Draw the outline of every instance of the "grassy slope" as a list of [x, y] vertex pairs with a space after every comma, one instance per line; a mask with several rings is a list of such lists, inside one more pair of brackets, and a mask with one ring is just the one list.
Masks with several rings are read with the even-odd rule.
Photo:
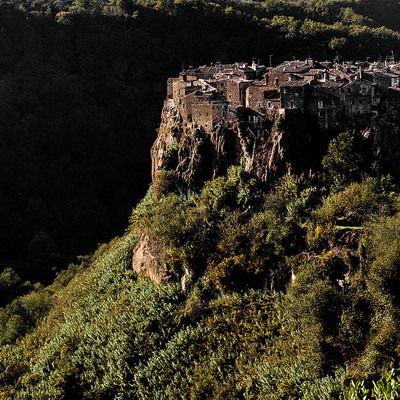
[[[188, 294], [181, 294], [177, 285], [170, 284], [160, 288], [134, 276], [130, 268], [131, 251], [134, 239], [131, 233], [100, 248], [90, 263], [86, 263], [69, 283], [57, 281], [51, 288], [52, 306], [44, 320], [39, 321], [37, 328], [14, 345], [3, 346], [0, 353], [0, 397], [14, 399], [67, 399], [82, 398], [95, 399], [124, 398], [173, 399], [185, 392], [186, 398], [268, 398], [285, 399], [289, 396], [306, 399], [329, 398], [339, 391], [343, 376], [342, 361], [335, 359], [335, 345], [355, 364], [356, 375], [368, 376], [375, 371], [383, 371], [398, 360], [396, 326], [398, 317], [397, 296], [390, 291], [397, 281], [392, 277], [397, 255], [396, 229], [397, 219], [383, 221], [381, 228], [377, 225], [375, 243], [386, 243], [390, 251], [374, 249], [367, 267], [367, 274], [360, 270], [348, 296], [339, 292], [329, 269], [335, 265], [329, 261], [337, 247], [329, 248], [333, 240], [329, 229], [338, 221], [360, 222], [364, 215], [392, 215], [395, 211], [381, 211], [378, 205], [381, 200], [367, 187], [353, 187], [327, 200], [316, 215], [331, 241], [319, 243], [322, 227], [311, 224], [306, 237], [315, 243], [309, 254], [327, 263], [319, 276], [319, 265], [299, 265], [301, 286], [287, 295], [268, 295], [261, 291], [228, 292], [215, 296], [199, 287]], [[163, 84], [173, 66], [186, 58], [195, 63], [241, 56], [250, 57], [257, 50], [265, 54], [275, 45], [280, 58], [290, 51], [301, 56], [311, 47], [316, 56], [322, 48], [326, 57], [335, 53], [326, 47], [333, 35], [345, 35], [348, 39], [343, 51], [348, 55], [385, 54], [398, 43], [397, 34], [387, 31], [362, 30], [358, 24], [344, 27], [320, 27], [314, 31], [306, 31], [307, 25], [294, 23], [294, 32], [287, 32], [284, 20], [251, 31], [251, 40], [237, 33], [233, 40], [219, 41], [221, 37], [232, 38], [232, 27], [243, 21], [241, 16], [222, 17], [218, 12], [206, 18], [212, 29], [206, 43], [196, 38], [204, 17], [203, 12], [186, 11], [175, 17], [154, 13], [141, 15], [134, 34], [142, 34], [143, 41], [150, 44], [142, 52], [160, 56], [156, 51], [167, 43], [169, 50], [178, 38], [183, 45], [177, 58], [161, 71], [158, 84]], [[327, 307], [337, 295], [342, 321], [334, 319], [332, 323], [339, 324], [339, 335], [323, 322], [337, 311]], [[367, 237], [362, 237], [358, 257], [364, 259], [363, 241]], [[277, 219], [276, 226], [286, 226], [287, 220]], [[353, 206], [352, 198], [366, 200]], [[293, 199], [293, 209], [304, 199]], [[166, 25], [171, 37], [163, 39]], [[221, 43], [210, 49], [207, 43]], [[359, 321], [368, 312], [373, 316]], [[385, 198], [389, 208], [397, 209]], [[307, 320], [310, 310], [317, 312]], [[374, 17], [380, 24], [384, 17]], [[398, 28], [387, 19], [389, 26]], [[344, 245], [343, 258], [348, 249]], [[104, 19], [108, 25], [112, 19]], [[84, 25], [84, 19], [76, 23]], [[182, 31], [189, 33], [183, 38]], [[329, 23], [329, 16], [323, 17]]]

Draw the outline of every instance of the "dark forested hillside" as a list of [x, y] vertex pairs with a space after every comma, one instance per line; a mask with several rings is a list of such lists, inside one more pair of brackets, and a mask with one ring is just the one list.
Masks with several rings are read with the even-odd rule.
[[[400, 192], [398, 178], [372, 172], [371, 139], [353, 130], [309, 144], [314, 135], [308, 121], [295, 120], [285, 126], [279, 118], [270, 130], [277, 138], [286, 128], [286, 157], [300, 152], [298, 165], [312, 166], [313, 171], [291, 170], [265, 185], [236, 164], [211, 182], [201, 178], [194, 189], [184, 191], [167, 159], [150, 188], [150, 148], [155, 139], [169, 76], [177, 76], [183, 66], [258, 58], [266, 63], [295, 58], [354, 60], [377, 59], [400, 54], [399, 4], [397, 0], [268, 0], [264, 1], [182, 0], [7, 0], [0, 5], [0, 399], [14, 399], [261, 399], [348, 400], [400, 398], [399, 253]], [[161, 286], [142, 276], [135, 260], [147, 257], [167, 272]], [[387, 126], [382, 154], [390, 154], [395, 164], [398, 157], [396, 131]], [[166, 154], [173, 159], [180, 149], [172, 146]], [[303, 149], [319, 152], [313, 161]], [[194, 146], [207, 143], [200, 134]], [[108, 244], [97, 245], [119, 235]]]
[[[44, 12], [39, 2], [18, 3], [20, 11], [3, 4], [0, 11], [1, 83], [1, 196], [1, 261], [36, 279], [45, 276], [51, 265], [62, 265], [65, 257], [88, 251], [97, 243], [120, 232], [132, 206], [144, 193], [149, 181], [149, 149], [155, 135], [167, 77], [176, 73], [183, 65], [196, 65], [217, 60], [229, 61], [257, 56], [268, 62], [268, 54], [274, 54], [273, 61], [277, 62], [284, 58], [308, 55], [330, 59], [337, 55], [355, 58], [386, 56], [391, 50], [398, 48], [399, 39], [396, 32], [377, 26], [387, 21], [380, 17], [376, 6], [368, 6], [372, 16], [361, 17], [342, 2], [301, 4], [294, 2], [233, 2], [228, 4], [215, 2], [173, 3], [144, 2], [104, 9], [107, 15], [86, 13], [94, 3], [75, 1], [72, 5], [67, 2], [47, 3], [53, 12]], [[77, 3], [81, 4], [83, 14], [56, 13], [60, 10], [77, 10]]]

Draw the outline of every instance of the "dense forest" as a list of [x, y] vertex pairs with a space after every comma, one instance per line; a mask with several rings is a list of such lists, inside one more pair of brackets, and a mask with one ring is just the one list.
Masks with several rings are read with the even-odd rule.
[[129, 8], [124, 1], [107, 12], [94, 11], [92, 2], [44, 3], [54, 11], [48, 14], [37, 0], [15, 9], [12, 5], [2, 4], [0, 16], [1, 70], [1, 147], [1, 179], [4, 189], [1, 194], [1, 264], [13, 267], [24, 279], [45, 280], [75, 256], [90, 251], [96, 244], [121, 232], [131, 208], [145, 193], [149, 180], [149, 149], [154, 139], [167, 79], [178, 72], [183, 65], [197, 65], [218, 60], [229, 61], [257, 56], [267, 62], [271, 53], [275, 62], [305, 54], [330, 59], [338, 54], [344, 58], [384, 57], [399, 45], [398, 33], [384, 26], [375, 6], [369, 7], [373, 16], [361, 17], [356, 8], [345, 7], [341, 2], [303, 5], [295, 3], [226, 2], [202, 2], [130, 3]]
[[[189, 195], [177, 191], [172, 171], [165, 170], [150, 186], [150, 148], [155, 138], [168, 77], [177, 75], [183, 66], [259, 58], [266, 63], [307, 56], [323, 59], [383, 59], [390, 54], [398, 55], [400, 41], [399, 2], [390, 0], [266, 1], [37, 0], [9, 1], [0, 4], [0, 149], [0, 239], [0, 398], [9, 399], [378, 399], [400, 398], [400, 348], [399, 249], [400, 193], [398, 177], [372, 174], [368, 155], [357, 132], [342, 132], [325, 147], [314, 174], [286, 174], [269, 186], [262, 185], [237, 166]], [[132, 272], [132, 250], [142, 235], [158, 240], [159, 254], [174, 278], [160, 287]], [[190, 286], [182, 291], [180, 280], [186, 268], [193, 274]]]
[[[134, 209], [125, 235], [99, 247], [95, 253], [60, 274], [50, 286], [33, 288], [29, 293], [18, 297], [1, 310], [0, 392], [5, 399], [169, 399], [183, 398], [204, 399], [398, 399], [400, 377], [397, 369], [399, 358], [399, 245], [400, 191], [390, 177], [371, 177], [354, 158], [352, 144], [357, 139], [350, 134], [342, 134], [331, 142], [323, 161], [323, 173], [311, 179], [290, 174], [282, 177], [271, 190], [266, 191], [239, 167], [231, 167], [226, 175], [206, 183], [200, 192], [187, 197], [173, 193], [171, 181], [165, 186], [166, 171], [158, 177], [142, 202]], [[143, 234], [158, 241], [161, 256], [176, 279], [159, 286], [132, 271], [132, 248]], [[183, 291], [179, 280], [183, 266], [193, 271], [192, 283]], [[278, 277], [273, 287], [269, 284], [271, 274]], [[296, 276], [289, 286], [285, 285], [291, 273]], [[346, 153], [342, 151], [344, 144], [350, 144]], [[25, 333], [36, 323], [32, 333]]]

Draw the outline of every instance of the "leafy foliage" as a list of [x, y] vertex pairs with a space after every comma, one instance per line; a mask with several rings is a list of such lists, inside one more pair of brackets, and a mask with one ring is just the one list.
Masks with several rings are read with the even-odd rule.
[[[95, 254], [62, 275], [48, 288], [39, 287], [6, 306], [0, 313], [3, 332], [0, 354], [0, 384], [2, 397], [20, 399], [57, 399], [75, 396], [92, 399], [183, 398], [314, 399], [361, 398], [367, 394], [378, 398], [398, 391], [395, 372], [385, 373], [400, 361], [398, 329], [399, 318], [398, 283], [399, 225], [397, 207], [399, 196], [389, 179], [368, 178], [359, 183], [351, 183], [341, 191], [326, 194], [325, 183], [286, 174], [273, 188], [266, 190], [239, 167], [231, 167], [226, 175], [206, 183], [199, 193], [186, 197], [166, 190], [154, 192], [152, 188], [132, 213], [130, 226], [125, 236], [100, 247]], [[143, 235], [158, 241], [161, 258], [177, 279], [186, 270], [192, 271], [190, 286], [183, 292], [176, 279], [159, 287], [146, 278], [135, 276], [131, 268], [132, 250]], [[341, 223], [343, 236], [334, 235], [322, 246], [310, 247], [307, 237], [316, 223], [324, 229]], [[352, 234], [356, 223], [361, 229]]]
[[[292, 55], [374, 57], [398, 46], [398, 2], [365, 0], [295, 1], [159, 1], [30, 1], [18, 2], [19, 11], [2, 4], [0, 42], [2, 50], [0, 96], [2, 163], [1, 178], [8, 190], [0, 195], [4, 267], [0, 274], [0, 397], [7, 399], [237, 399], [379, 399], [399, 397], [400, 323], [399, 273], [400, 235], [399, 190], [390, 177], [371, 177], [363, 143], [355, 132], [343, 132], [332, 139], [316, 172], [298, 175], [290, 173], [266, 187], [239, 167], [230, 167], [226, 175], [205, 183], [190, 171], [184, 178], [191, 193], [180, 194], [175, 173], [178, 148], [171, 146], [164, 159], [165, 169], [158, 174], [144, 199], [134, 208], [125, 235], [99, 247], [97, 251], [57, 275], [57, 266], [67, 261], [66, 255], [90, 248], [93, 243], [120, 230], [131, 203], [140, 198], [148, 182], [148, 155], [166, 80], [183, 62], [195, 65], [218, 59], [228, 61], [274, 51], [276, 60]], [[132, 252], [139, 241], [147, 237], [157, 244], [154, 255], [171, 274], [170, 282], [160, 286], [132, 272]], [[57, 278], [49, 285], [26, 282], [27, 277], [48, 280], [53, 273]], [[206, 146], [209, 138], [200, 132], [198, 146]], [[203, 163], [200, 147], [192, 163]], [[188, 276], [189, 284], [182, 290], [179, 280]], [[293, 141], [313, 139], [295, 137], [296, 124], [293, 120]], [[318, 153], [322, 142], [310, 143]], [[9, 260], [15, 254], [20, 255], [15, 264]]]
[[[9, 0], [2, 3], [0, 46], [3, 54], [0, 66], [2, 77], [0, 113], [2, 117], [1, 140], [1, 179], [6, 189], [0, 198], [2, 227], [0, 237], [3, 245], [0, 259], [12, 263], [23, 279], [40, 280], [49, 283], [55, 275], [50, 271], [70, 262], [69, 256], [88, 252], [95, 244], [121, 232], [132, 205], [144, 195], [149, 181], [149, 151], [159, 116], [159, 108], [165, 93], [165, 80], [184, 65], [198, 65], [217, 60], [230, 63], [235, 59], [249, 59], [253, 56], [274, 53], [274, 64], [291, 56], [303, 57], [306, 53], [314, 57], [332, 59], [338, 51], [343, 58], [376, 57], [387, 54], [398, 45], [398, 21], [389, 17], [398, 13], [398, 3], [390, 0], [375, 2], [369, 0], [355, 1], [233, 1], [89, 0]], [[38, 258], [29, 251], [43, 231], [53, 250]], [[331, 161], [339, 168], [353, 169], [352, 165], [346, 166], [331, 153]], [[198, 177], [186, 176], [188, 183], [199, 191]], [[173, 164], [174, 156], [172, 148], [168, 156]], [[169, 189], [170, 176], [163, 184]], [[245, 35], [235, 29], [242, 25]]]

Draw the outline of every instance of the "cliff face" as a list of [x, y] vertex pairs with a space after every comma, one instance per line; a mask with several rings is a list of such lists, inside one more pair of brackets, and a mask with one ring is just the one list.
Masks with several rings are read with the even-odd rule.
[[400, 176], [400, 166], [398, 161], [400, 157], [400, 122], [383, 118], [373, 119], [369, 133], [373, 135], [372, 149], [373, 155], [372, 169], [376, 174], [389, 173], [395, 176]]
[[[261, 182], [267, 184], [286, 172], [290, 165], [286, 151], [290, 147], [279, 119], [276, 123], [255, 120], [252, 115], [248, 115], [245, 110], [239, 110], [234, 120], [229, 124], [221, 124], [208, 131], [204, 129], [185, 122], [173, 102], [166, 100], [162, 112], [162, 118], [157, 137], [151, 151], [153, 181], [161, 170], [174, 171], [179, 190], [184, 194], [201, 189], [205, 181], [212, 179], [225, 174], [230, 165], [241, 165], [245, 171], [251, 174]], [[162, 259], [162, 253], [159, 249], [156, 238], [150, 239], [143, 234], [133, 252], [132, 264], [136, 273], [147, 276], [157, 284], [161, 284], [169, 280], [170, 276], [168, 269]], [[180, 279], [184, 290], [191, 280], [190, 271], [186, 271]]]
[[[224, 175], [230, 165], [239, 165], [267, 187], [272, 185], [280, 177], [289, 171], [299, 173], [308, 171], [320, 163], [322, 157], [326, 151], [326, 145], [329, 137], [313, 125], [313, 119], [305, 115], [292, 115], [284, 119], [278, 119], [273, 122], [266, 119], [258, 119], [246, 109], [240, 108], [236, 109], [234, 118], [230, 116], [229, 123], [222, 121], [211, 129], [205, 129], [185, 120], [182, 116], [172, 100], [166, 100], [162, 112], [162, 118], [157, 138], [151, 149], [152, 165], [152, 176], [154, 180], [160, 171], [167, 170], [173, 172], [179, 191], [184, 194], [200, 190], [205, 181]], [[400, 124], [385, 118], [373, 119], [363, 134], [367, 147], [366, 161], [375, 172], [380, 174], [389, 172], [396, 176], [400, 175], [397, 159], [400, 155], [399, 128]], [[146, 275], [156, 283], [160, 284], [170, 279], [170, 274], [157, 249], [156, 239], [150, 240], [143, 236], [134, 250], [133, 267], [136, 272]], [[190, 280], [187, 273], [183, 278], [183, 287]]]
[[229, 124], [219, 124], [213, 129], [208, 131], [184, 122], [173, 102], [168, 100], [164, 106], [162, 113], [162, 119], [157, 138], [151, 150], [153, 179], [161, 169], [171, 169], [175, 171], [182, 190], [195, 190], [201, 187], [205, 181], [223, 175], [230, 165], [241, 165], [245, 171], [250, 173], [263, 182], [267, 182], [286, 169], [288, 161], [285, 157], [283, 146], [284, 133], [277, 124], [256, 121], [244, 111], [239, 111], [234, 121]]

